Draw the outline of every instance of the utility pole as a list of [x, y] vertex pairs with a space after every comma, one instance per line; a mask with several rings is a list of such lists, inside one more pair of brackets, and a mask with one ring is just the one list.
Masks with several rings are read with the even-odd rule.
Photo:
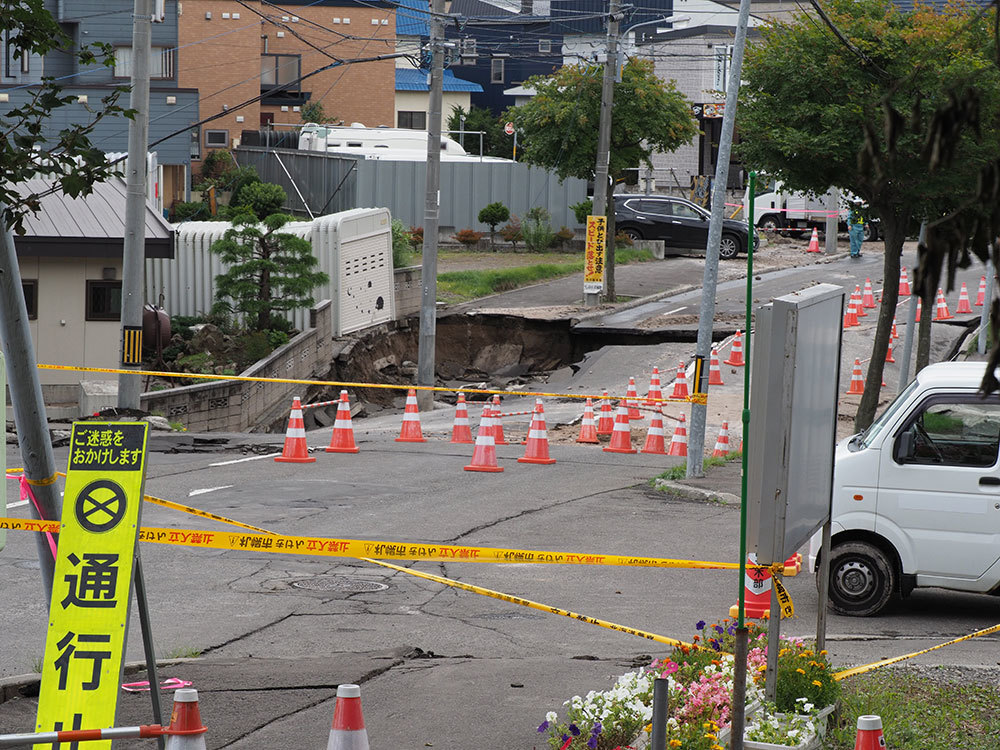
[[837, 250], [837, 234], [839, 226], [839, 207], [840, 193], [839, 189], [831, 186], [826, 195], [825, 245], [825, 250], [826, 254], [834, 254]]
[[[711, 218], [706, 250], [706, 254], [696, 351], [696, 356], [701, 357], [707, 366], [711, 350], [722, 224], [724, 218], [725, 198], [734, 126], [750, 9], [750, 0], [741, 0], [740, 5], [726, 96], [725, 108], [718, 152], [715, 178], [712, 195]], [[691, 409], [691, 422], [687, 468], [687, 477], [702, 476], [705, 437], [707, 404], [693, 402]], [[742, 737], [734, 738], [734, 750], [742, 750]], [[751, 232], [748, 237], [749, 243], [754, 240]]]
[[[443, 91], [444, 47], [444, 0], [431, 0], [429, 47], [431, 58], [426, 175], [426, 188], [422, 251], [422, 289], [419, 334], [417, 384], [423, 386], [435, 386], [436, 306], [437, 251], [439, 228], [441, 117]], [[426, 411], [433, 407], [433, 391], [418, 391], [419, 408]]]
[[[30, 332], [13, 235], [0, 213], [0, 334], [7, 366], [8, 382], [25, 476], [35, 500], [28, 505], [33, 518], [58, 521], [61, 517], [61, 500], [56, 482], [56, 471], [33, 343]], [[54, 556], [49, 544], [50, 537], [46, 534], [34, 534], [45, 592], [45, 607], [50, 603], [54, 570]]]
[[[607, 35], [606, 58], [603, 72], [597, 155], [595, 170], [595, 179], [592, 216], [607, 216], [607, 210], [609, 191], [609, 167], [614, 87], [618, 58], [618, 47], [619, 27], [622, 16], [620, 0], [610, 0]], [[614, 293], [614, 265], [613, 256], [614, 238], [606, 234], [605, 261], [604, 265], [605, 287], [610, 298]], [[600, 293], [584, 293], [584, 302], [587, 307], [597, 307], [600, 302]]]
[[130, 108], [137, 112], [129, 125], [128, 156], [126, 165], [127, 179], [124, 246], [123, 251], [121, 320], [121, 367], [136, 370], [135, 374], [120, 374], [118, 381], [118, 408], [138, 409], [140, 405], [141, 377], [138, 373], [141, 368], [141, 338], [145, 250], [145, 229], [149, 104], [150, 55], [153, 0], [134, 0]]

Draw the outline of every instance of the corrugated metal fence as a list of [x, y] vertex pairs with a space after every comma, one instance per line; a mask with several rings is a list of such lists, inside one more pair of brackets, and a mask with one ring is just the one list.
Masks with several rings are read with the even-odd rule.
[[[264, 181], [281, 185], [289, 195], [289, 210], [297, 214], [306, 214], [306, 205], [317, 215], [361, 207], [388, 207], [393, 218], [398, 218], [407, 226], [423, 225], [426, 165], [420, 162], [369, 160], [297, 150], [240, 146], [235, 153], [238, 164], [254, 166]], [[489, 203], [500, 201], [521, 218], [532, 207], [543, 207], [549, 212], [552, 227], [580, 228], [569, 206], [586, 199], [586, 182], [572, 177], [561, 183], [556, 175], [546, 170], [512, 162], [441, 162], [440, 227], [445, 236], [465, 227], [485, 231], [489, 228], [477, 221], [478, 212]]]

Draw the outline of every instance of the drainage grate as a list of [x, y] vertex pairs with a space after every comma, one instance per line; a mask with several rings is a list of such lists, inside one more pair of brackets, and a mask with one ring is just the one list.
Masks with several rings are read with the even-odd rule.
[[335, 591], [355, 593], [365, 593], [385, 590], [389, 588], [386, 584], [373, 581], [342, 576], [326, 576], [295, 581], [291, 585], [297, 588], [315, 591]]

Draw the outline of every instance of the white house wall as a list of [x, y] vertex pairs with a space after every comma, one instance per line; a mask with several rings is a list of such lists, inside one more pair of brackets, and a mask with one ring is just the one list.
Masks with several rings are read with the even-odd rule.
[[[395, 123], [399, 121], [398, 115], [399, 111], [420, 111], [427, 112], [429, 105], [429, 92], [403, 91], [397, 91], [395, 95]], [[452, 113], [453, 107], [458, 106], [468, 111], [470, 107], [470, 92], [444, 92], [442, 98], [442, 129], [446, 130], [448, 119]], [[478, 145], [475, 150], [469, 148], [470, 153], [478, 153]]]

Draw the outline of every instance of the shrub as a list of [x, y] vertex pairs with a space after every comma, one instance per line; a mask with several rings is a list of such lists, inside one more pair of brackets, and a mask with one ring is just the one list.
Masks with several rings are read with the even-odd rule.
[[204, 201], [188, 202], [179, 201], [174, 203], [172, 207], [173, 221], [179, 222], [191, 219], [205, 219], [210, 218], [208, 205]]
[[471, 247], [477, 244], [484, 235], [483, 233], [470, 229], [464, 229], [459, 231], [454, 235], [454, 239], [467, 247]]
[[569, 207], [573, 212], [578, 223], [586, 225], [587, 216], [592, 214], [593, 210], [593, 203], [591, 199], [587, 199], [575, 204], [571, 204]]
[[279, 211], [287, 199], [286, 191], [278, 184], [258, 182], [243, 185], [238, 195], [234, 193], [230, 205], [237, 213], [243, 210], [249, 211], [262, 221], [267, 217]]
[[393, 218], [391, 225], [393, 268], [403, 268], [410, 264], [410, 247], [411, 239], [402, 221]]
[[416, 251], [422, 247], [424, 234], [423, 227], [419, 227], [411, 226], [409, 230], [409, 241], [414, 251]]
[[632, 238], [622, 232], [617, 232], [615, 238], [615, 247], [632, 247], [634, 244]]
[[551, 246], [555, 236], [549, 224], [549, 212], [542, 207], [534, 207], [528, 211], [521, 231], [527, 248], [533, 252], [543, 252]]
[[501, 237], [506, 241], [511, 243], [515, 250], [517, 249], [517, 243], [523, 239], [522, 226], [520, 221], [517, 216], [512, 216], [510, 222], [500, 230]]
[[480, 222], [488, 225], [490, 229], [490, 241], [492, 246], [494, 239], [496, 226], [510, 219], [510, 210], [501, 202], [494, 202], [484, 207], [478, 214], [478, 219]]
[[568, 242], [575, 237], [575, 233], [565, 226], [562, 226], [559, 231], [554, 234], [554, 242], [561, 248]]

